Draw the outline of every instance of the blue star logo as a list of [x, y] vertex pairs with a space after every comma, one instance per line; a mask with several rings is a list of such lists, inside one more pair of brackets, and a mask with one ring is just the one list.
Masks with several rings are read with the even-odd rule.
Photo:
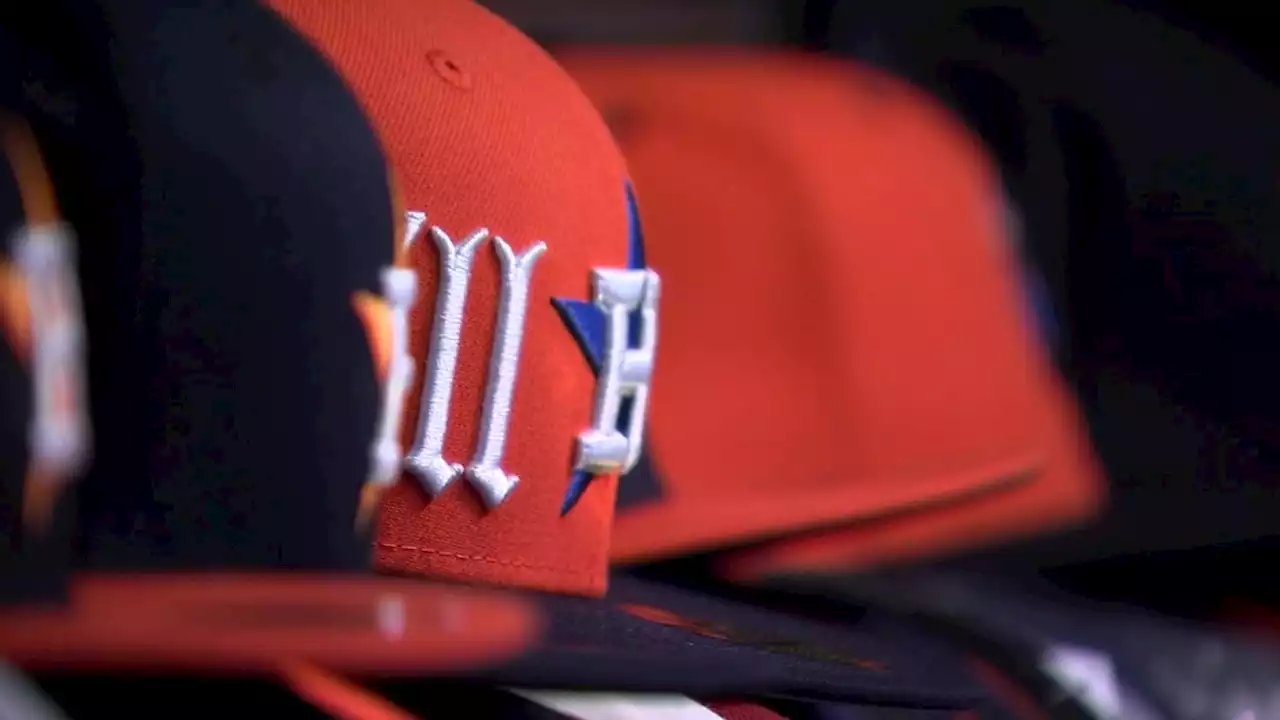
[[[582, 351], [593, 373], [598, 376], [602, 366], [606, 337], [606, 315], [593, 302], [553, 297], [552, 304]], [[625, 189], [629, 221], [628, 269], [639, 270], [645, 268], [643, 232], [632, 188], [628, 184]], [[593, 477], [589, 472], [574, 471], [562, 508], [562, 515], [567, 514], [579, 501]], [[624, 398], [620, 409], [618, 430], [625, 435], [628, 431], [631, 413], [631, 398]], [[636, 312], [629, 324], [629, 346], [637, 348], [640, 344], [640, 323]]]

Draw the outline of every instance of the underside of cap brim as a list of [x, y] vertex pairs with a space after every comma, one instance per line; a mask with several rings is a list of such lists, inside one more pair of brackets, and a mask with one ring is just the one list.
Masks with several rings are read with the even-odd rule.
[[805, 618], [798, 608], [769, 608], [758, 602], [616, 572], [610, 576], [610, 594], [601, 600], [541, 594], [534, 597], [550, 623], [539, 645], [510, 663], [474, 673], [475, 677], [508, 686], [624, 692], [675, 692], [697, 697], [782, 694], [801, 697], [837, 699], [901, 707], [971, 709], [983, 703], [987, 693], [970, 673], [962, 656], [906, 625], [877, 614], [858, 618], [845, 613], [839, 623]]

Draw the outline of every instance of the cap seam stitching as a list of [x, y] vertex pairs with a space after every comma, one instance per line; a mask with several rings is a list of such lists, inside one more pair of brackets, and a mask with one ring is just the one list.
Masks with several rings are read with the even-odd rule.
[[598, 574], [595, 570], [536, 564], [481, 555], [469, 555], [426, 547], [403, 545], [378, 541], [374, 544], [380, 548], [433, 555], [468, 561], [479, 561], [494, 564], [540, 570], [547, 570], [562, 574], [582, 576]]

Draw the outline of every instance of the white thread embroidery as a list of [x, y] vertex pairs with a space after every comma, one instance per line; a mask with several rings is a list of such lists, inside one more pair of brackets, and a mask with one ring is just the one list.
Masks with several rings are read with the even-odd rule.
[[80, 294], [75, 267], [73, 231], [63, 223], [23, 227], [13, 239], [13, 257], [26, 283], [32, 332], [32, 362], [34, 412], [30, 428], [31, 460], [61, 477], [67, 477], [82, 470], [89, 457], [89, 424], [83, 351], [84, 335]]
[[405, 219], [404, 248], [406, 249], [412, 245], [420, 230], [426, 222], [427, 218], [426, 213], [419, 211], [407, 211], [405, 214]]
[[389, 364], [384, 384], [377, 434], [371, 449], [371, 468], [369, 482], [382, 485], [392, 484], [399, 475], [404, 452], [399, 440], [406, 394], [413, 378], [413, 364], [408, 348], [408, 317], [417, 295], [417, 273], [408, 268], [388, 267], [380, 273], [383, 295], [390, 309], [391, 341]]
[[449, 410], [455, 376], [467, 292], [476, 250], [488, 236], [487, 230], [481, 228], [465, 238], [457, 247], [443, 230], [433, 226], [429, 231], [438, 251], [440, 270], [435, 313], [426, 365], [425, 383], [421, 399], [420, 417], [415, 446], [405, 462], [433, 496], [443, 491], [464, 470], [461, 464], [447, 462], [442, 455], [449, 417]]
[[[580, 435], [575, 469], [595, 474], [624, 473], [634, 468], [640, 456], [658, 330], [657, 307], [660, 294], [660, 278], [652, 270], [630, 270], [596, 269], [592, 274], [594, 293], [593, 301], [605, 314], [607, 323], [604, 354], [593, 408], [592, 427]], [[640, 315], [640, 347], [629, 349], [630, 313], [638, 310]], [[617, 429], [622, 401], [629, 396], [632, 401], [626, 436]]]
[[[456, 245], [442, 229], [432, 225], [428, 228], [438, 252], [440, 269], [435, 312], [426, 363], [425, 380], [414, 447], [404, 463], [434, 497], [458, 477], [464, 474], [490, 509], [502, 503], [519, 480], [501, 469], [527, 313], [530, 280], [538, 259], [547, 251], [545, 243], [537, 242], [518, 256], [501, 237], [492, 237], [501, 268], [501, 290], [477, 448], [469, 466], [447, 460], [443, 455], [470, 278], [478, 248], [491, 237], [487, 229], [476, 230]], [[406, 214], [410, 243], [425, 224], [425, 214], [411, 212]]]
[[518, 481], [517, 477], [505, 473], [499, 465], [503, 455], [524, 331], [531, 277], [536, 262], [546, 251], [545, 243], [537, 242], [518, 257], [504, 240], [495, 237], [494, 242], [502, 268], [502, 280], [498, 319], [495, 327], [489, 375], [476, 455], [467, 470], [467, 477], [481, 494], [489, 507], [495, 507], [502, 502]]

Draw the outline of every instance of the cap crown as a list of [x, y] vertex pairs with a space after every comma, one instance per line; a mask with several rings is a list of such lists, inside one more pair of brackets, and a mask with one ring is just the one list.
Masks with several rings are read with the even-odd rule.
[[[618, 137], [640, 193], [651, 264], [663, 276], [665, 317], [649, 431], [657, 488], [619, 509], [612, 548], [619, 559], [654, 557], [878, 515], [1016, 482], [1041, 469], [1047, 450], [1034, 413], [1044, 398], [1033, 377], [1043, 365], [1020, 315], [1013, 260], [1001, 216], [999, 179], [974, 139], [941, 106], [902, 82], [869, 68], [799, 55], [711, 49], [631, 50], [578, 48], [558, 56], [608, 118], [616, 118]], [[627, 496], [638, 487], [626, 477]]]
[[627, 421], [644, 413], [656, 320], [657, 278], [645, 270], [623, 162], [599, 116], [575, 85], [539, 47], [473, 2], [403, 0], [276, 0], [271, 4], [330, 58], [366, 107], [396, 173], [406, 215], [398, 268], [416, 274], [416, 284], [391, 298], [390, 325], [396, 325], [396, 302], [408, 310], [402, 327], [383, 336], [408, 336], [401, 352], [392, 340], [388, 368], [406, 387], [398, 431], [384, 426], [382, 463], [403, 453], [403, 470], [379, 478], [394, 483], [384, 496], [375, 541], [379, 566], [386, 570], [583, 594], [603, 593], [617, 472], [635, 460], [642, 423]]

